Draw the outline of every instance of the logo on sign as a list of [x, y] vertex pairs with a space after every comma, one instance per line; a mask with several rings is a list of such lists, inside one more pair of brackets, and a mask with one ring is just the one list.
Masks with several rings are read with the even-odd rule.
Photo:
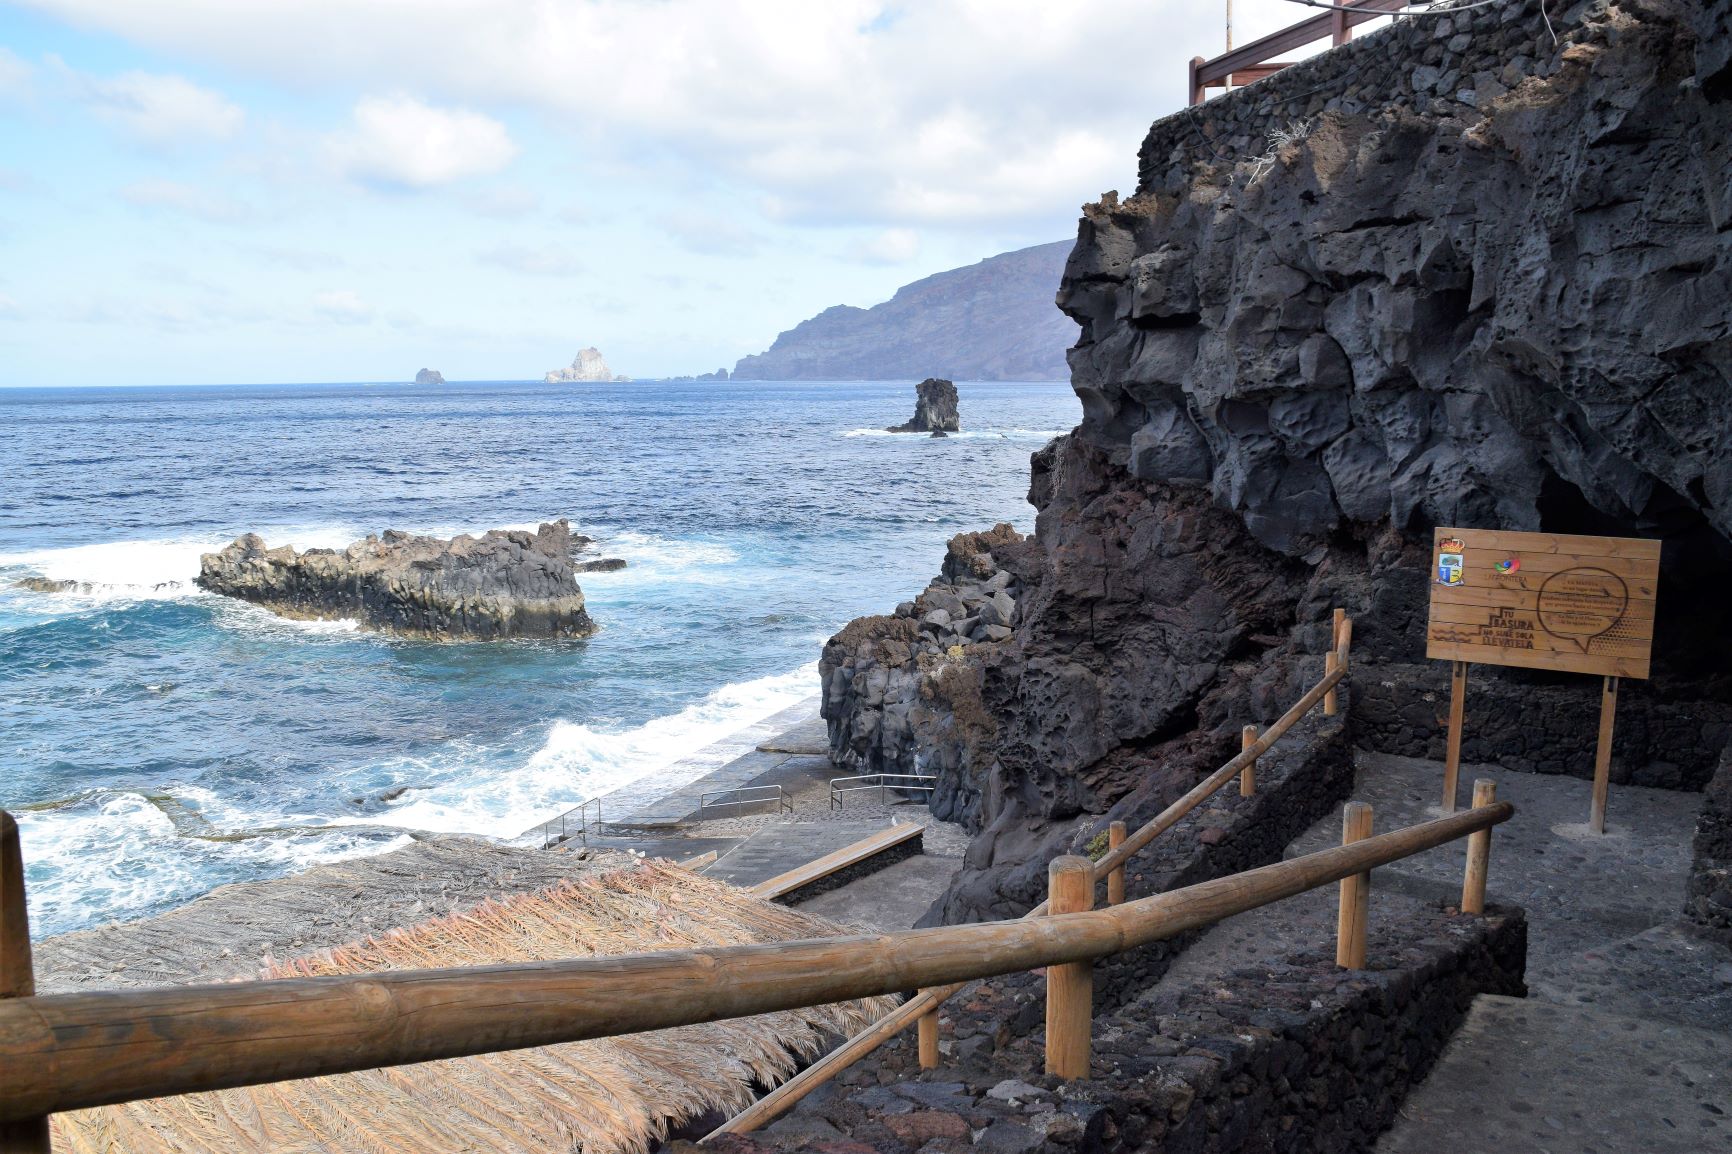
[[1464, 579], [1464, 542], [1455, 538], [1448, 538], [1439, 542], [1439, 551], [1435, 582], [1447, 586], [1460, 586]]

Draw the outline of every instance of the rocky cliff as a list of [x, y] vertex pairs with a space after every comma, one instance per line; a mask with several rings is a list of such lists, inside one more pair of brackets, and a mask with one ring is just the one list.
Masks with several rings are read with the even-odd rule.
[[256, 603], [281, 615], [301, 619], [354, 619], [367, 629], [432, 639], [581, 638], [596, 632], [574, 575], [573, 548], [589, 539], [573, 537], [564, 519], [540, 526], [536, 533], [496, 529], [477, 538], [465, 534], [447, 541], [392, 531], [353, 543], [344, 550], [271, 548], [256, 534], [246, 534], [219, 552], [203, 555], [197, 584], [208, 591]]
[[732, 377], [747, 380], [918, 380], [935, 373], [956, 380], [1062, 381], [1069, 375], [1062, 351], [1076, 340], [1076, 325], [1052, 307], [1052, 296], [1071, 244], [1059, 241], [992, 257], [976, 264], [939, 273], [898, 289], [891, 300], [867, 309], [837, 305], [779, 335], [769, 351], [739, 360]]
[[438, 385], [446, 383], [445, 379], [440, 371], [422, 367], [417, 373], [413, 382], [418, 385]]
[[[1732, 661], [1721, 642], [1729, 617], [1720, 589], [1732, 564], [1732, 7], [1626, 0], [1554, 11], [1555, 45], [1536, 7], [1516, 2], [1408, 20], [1154, 126], [1142, 148], [1137, 192], [1087, 206], [1057, 299], [1083, 330], [1068, 359], [1085, 420], [1034, 458], [1035, 537], [1002, 547], [1017, 587], [1011, 637], [946, 646], [921, 612], [855, 622], [825, 649], [825, 710], [839, 754], [877, 767], [938, 772], [935, 812], [980, 830], [939, 916], [952, 921], [1005, 913], [1038, 900], [1045, 859], [1079, 846], [1115, 816], [1135, 821], [1234, 752], [1240, 724], [1269, 721], [1318, 673], [1332, 606], [1356, 614], [1353, 726], [1359, 742], [1407, 754], [1440, 751], [1444, 669], [1423, 659], [1429, 527], [1444, 524], [1661, 537], [1664, 543], [1654, 678], [1622, 693], [1613, 780], [1700, 788], [1732, 730]], [[1598, 687], [1586, 679], [1475, 667], [1465, 756], [1553, 772], [1589, 773]]]
[[927, 378], [917, 385], [916, 407], [913, 417], [903, 424], [889, 427], [889, 432], [927, 433], [938, 435], [960, 431], [959, 398], [954, 382], [945, 379]]

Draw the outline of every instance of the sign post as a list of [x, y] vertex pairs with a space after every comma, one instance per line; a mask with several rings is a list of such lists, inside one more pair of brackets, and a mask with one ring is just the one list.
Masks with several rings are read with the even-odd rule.
[[1427, 657], [1452, 661], [1450, 714], [1443, 802], [1445, 811], [1455, 810], [1468, 663], [1476, 662], [1600, 675], [1603, 685], [1590, 826], [1603, 834], [1618, 683], [1621, 678], [1648, 678], [1661, 544], [1651, 540], [1451, 528], [1436, 529], [1431, 565]]

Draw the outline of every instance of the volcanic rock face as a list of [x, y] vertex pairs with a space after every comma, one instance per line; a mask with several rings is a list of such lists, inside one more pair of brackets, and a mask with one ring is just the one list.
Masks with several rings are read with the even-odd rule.
[[[980, 830], [940, 912], [949, 921], [995, 916], [1036, 902], [1045, 859], [1075, 850], [1114, 816], [1134, 821], [1236, 752], [1239, 725], [1269, 722], [1319, 675], [1333, 606], [1356, 615], [1353, 720], [1357, 741], [1397, 753], [1440, 754], [1447, 671], [1423, 659], [1430, 527], [1437, 524], [1659, 537], [1665, 541], [1653, 680], [1622, 691], [1613, 780], [1699, 788], [1732, 733], [1732, 664], [1720, 640], [1731, 621], [1722, 580], [1732, 562], [1732, 158], [1732, 9], [1629, 1], [1567, 9], [1555, 47], [1535, 9], [1514, 3], [1396, 25], [1152, 128], [1135, 197], [1087, 206], [1058, 300], [1084, 330], [1069, 358], [1085, 421], [1034, 458], [1035, 539], [1019, 544], [1013, 636], [935, 659], [905, 617], [857, 620], [825, 650], [825, 706], [835, 752], [887, 769], [936, 771], [935, 813]], [[1590, 772], [1598, 688], [1586, 679], [1475, 667], [1464, 756], [1552, 772]], [[876, 678], [907, 716], [873, 704]]]
[[902, 425], [889, 427], [887, 431], [901, 433], [923, 433], [941, 434], [960, 431], [958, 394], [954, 384], [949, 380], [928, 377], [917, 386], [917, 401], [914, 416]]
[[437, 370], [422, 368], [416, 374], [414, 383], [418, 385], [438, 385], [446, 383], [442, 373]]
[[256, 534], [246, 534], [218, 553], [203, 554], [198, 584], [209, 591], [258, 604], [283, 616], [301, 619], [356, 619], [367, 629], [435, 639], [582, 638], [596, 632], [573, 573], [572, 548], [588, 541], [574, 536], [564, 519], [540, 526], [536, 533], [495, 529], [478, 538], [462, 535], [447, 541], [392, 531], [354, 543], [343, 550], [271, 548]]

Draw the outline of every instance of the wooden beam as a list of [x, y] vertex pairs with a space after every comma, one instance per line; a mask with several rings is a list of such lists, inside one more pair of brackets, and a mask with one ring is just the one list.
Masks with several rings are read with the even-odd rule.
[[919, 1065], [922, 1070], [936, 1069], [940, 1061], [938, 1026], [938, 1010], [936, 1006], [919, 1018], [917, 1036]]
[[[1337, 940], [1337, 965], [1343, 969], [1364, 969], [1366, 953], [1366, 929], [1370, 887], [1369, 872], [1341, 879], [1339, 884]], [[1343, 809], [1343, 845], [1348, 846], [1362, 841], [1371, 836], [1372, 824], [1372, 806], [1362, 802], [1349, 802]]]
[[1590, 814], [1590, 827], [1594, 833], [1604, 834], [1609, 790], [1609, 776], [1619, 678], [1609, 675], [1604, 679], [1598, 732]]
[[[1491, 836], [1489, 828], [1469, 834], [1461, 910], [1465, 913], [1477, 915], [1484, 914]], [[1496, 783], [1489, 779], [1479, 779], [1475, 782], [1473, 801], [1475, 809], [1493, 804], [1496, 799]]]
[[[1045, 1072], [1069, 1080], [1088, 1077], [1090, 1065], [1092, 1014], [1092, 959], [1047, 967]], [[1049, 912], [1053, 917], [1089, 911], [1093, 906], [1094, 888], [1093, 871], [1087, 857], [1061, 856], [1049, 862]]]
[[[960, 990], [963, 982], [925, 991], [824, 1056], [705, 1137], [704, 1142], [720, 1134], [748, 1132], [768, 1123], [839, 1073], [918, 1020], [919, 1016]], [[1257, 742], [1191, 789], [1094, 864], [1096, 880], [1124, 866], [1129, 859], [1209, 797], [1269, 749], [1322, 699], [1325, 692], [1345, 676], [1345, 663], [1332, 675], [1327, 675], [1263, 733]], [[1024, 918], [1041, 917], [1047, 910], [1045, 901], [1025, 914]], [[1344, 643], [1351, 639], [1352, 617], [1345, 618]]]
[[0, 1000], [0, 1122], [99, 1105], [626, 1034], [823, 1004], [1096, 959], [1186, 932], [1443, 844], [1510, 818], [1514, 807], [1499, 804], [1106, 909], [1023, 920], [837, 938], [531, 963], [39, 996]]
[[[1240, 779], [1240, 797], [1252, 797], [1255, 792], [1256, 760], [1254, 759], [1241, 770]], [[1253, 725], [1245, 725], [1241, 732], [1242, 750], [1250, 749], [1257, 741], [1257, 727]]]
[[1454, 661], [1451, 668], [1451, 689], [1444, 775], [1442, 809], [1447, 813], [1455, 811], [1457, 803], [1461, 737], [1464, 718], [1466, 684], [1468, 665], [1466, 661]]
[[[1335, 716], [1338, 712], [1338, 693], [1333, 683], [1324, 698], [1324, 716]], [[1332, 675], [1337, 673], [1339, 668], [1339, 654], [1336, 649], [1332, 648], [1325, 653], [1325, 669], [1326, 675]]]
[[[1107, 873], [1108, 905], [1119, 905], [1125, 901], [1125, 866], [1121, 864]], [[1125, 822], [1115, 820], [1109, 824], [1108, 839], [1108, 849], [1114, 849], [1122, 845], [1127, 835], [1127, 826]]]
[[924, 826], [914, 823], [898, 823], [789, 871], [752, 886], [749, 891], [756, 896], [773, 900], [886, 851], [922, 834]]
[[[33, 960], [29, 932], [23, 862], [17, 825], [12, 815], [0, 810], [0, 999], [28, 998], [34, 994]], [[49, 1154], [51, 1146], [48, 1119], [45, 1113], [0, 1122], [0, 1154]]]

